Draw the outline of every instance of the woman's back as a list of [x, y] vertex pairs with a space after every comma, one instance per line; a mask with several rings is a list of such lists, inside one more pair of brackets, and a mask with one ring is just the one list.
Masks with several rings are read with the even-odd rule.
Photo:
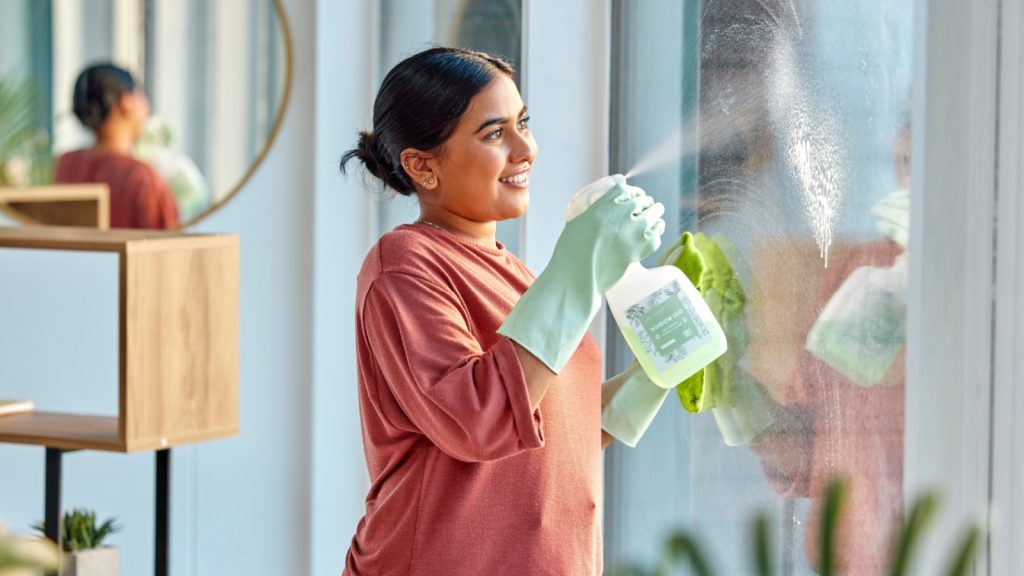
[[115, 228], [173, 229], [179, 226], [178, 210], [168, 185], [152, 167], [126, 154], [91, 150], [79, 150], [64, 154], [58, 161], [54, 176], [55, 182], [67, 184], [82, 183], [106, 183], [110, 189], [110, 226]]

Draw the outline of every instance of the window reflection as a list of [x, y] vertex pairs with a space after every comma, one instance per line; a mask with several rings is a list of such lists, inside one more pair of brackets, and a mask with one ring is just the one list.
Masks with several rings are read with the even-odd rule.
[[[881, 574], [888, 558], [890, 531], [902, 511], [903, 422], [907, 228], [909, 224], [910, 1], [798, 2], [783, 0], [705, 0], [692, 7], [666, 1], [618, 3], [615, 60], [616, 169], [635, 172], [634, 181], [672, 208], [677, 231], [699, 230], [718, 245], [729, 260], [737, 281], [732, 293], [742, 301], [720, 320], [729, 335], [730, 351], [710, 369], [718, 376], [719, 406], [709, 414], [690, 415], [669, 402], [636, 450], [617, 448], [609, 455], [607, 539], [608, 567], [630, 562], [652, 563], [669, 528], [684, 527], [700, 536], [721, 573], [739, 574], [754, 570], [736, 543], [748, 541], [748, 521], [757, 511], [772, 510], [780, 571], [789, 574], [814, 573], [819, 499], [832, 476], [846, 476], [851, 487], [840, 535], [840, 562], [846, 574]], [[612, 360], [622, 363], [625, 348], [619, 345]]]

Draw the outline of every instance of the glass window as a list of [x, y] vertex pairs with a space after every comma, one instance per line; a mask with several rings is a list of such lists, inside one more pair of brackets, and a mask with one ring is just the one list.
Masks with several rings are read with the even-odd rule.
[[[784, 0], [617, 1], [613, 6], [612, 165], [668, 207], [666, 243], [687, 229], [701, 235], [697, 246], [712, 257], [715, 280], [707, 297], [728, 336], [730, 351], [705, 371], [705, 413], [687, 414], [672, 394], [637, 448], [612, 447], [607, 460], [606, 569], [654, 565], [671, 530], [684, 529], [695, 535], [720, 574], [755, 573], [749, 543], [753, 516], [767, 512], [774, 537], [776, 570], [786, 574], [812, 574], [817, 560], [817, 523], [823, 491], [831, 478], [842, 475], [850, 486], [837, 553], [846, 574], [883, 574], [892, 528], [902, 513], [906, 253], [909, 216], [911, 0], [812, 2]], [[616, 373], [632, 358], [618, 335], [613, 333], [607, 368]]]
[[[455, 46], [477, 50], [503, 57], [515, 66], [517, 85], [521, 77], [522, 37], [522, 0], [385, 0], [381, 5], [381, 66], [378, 72], [380, 79], [396, 64], [406, 57], [435, 45]], [[383, 234], [398, 225], [415, 220], [419, 214], [416, 198], [382, 196], [379, 200], [378, 231]], [[519, 220], [498, 222], [497, 239], [514, 253], [520, 254]]]

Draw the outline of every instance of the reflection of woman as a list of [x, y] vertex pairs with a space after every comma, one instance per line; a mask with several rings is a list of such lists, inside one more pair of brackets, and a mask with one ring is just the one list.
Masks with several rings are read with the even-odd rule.
[[496, 221], [520, 217], [527, 210], [529, 175], [537, 150], [509, 64], [483, 53], [436, 47], [402, 61], [385, 77], [375, 102], [372, 132], [361, 133], [358, 148], [344, 155], [342, 167], [354, 157], [396, 193], [418, 196], [421, 219], [383, 235], [364, 260], [357, 287], [357, 356], [363, 441], [372, 484], [346, 560], [345, 575], [436, 574], [556, 574], [593, 575], [601, 573], [601, 362], [598, 346], [585, 330], [600, 307], [600, 293], [622, 276], [626, 266], [656, 250], [664, 227], [662, 206], [621, 179], [606, 178], [594, 184], [608, 191], [563, 229], [548, 267], [536, 278], [495, 239]]
[[73, 97], [73, 111], [82, 124], [94, 132], [96, 140], [93, 147], [64, 154], [57, 163], [54, 180], [58, 183], [106, 183], [110, 189], [110, 226], [116, 228], [139, 228], [162, 229], [176, 228], [179, 223], [177, 207], [167, 183], [152, 167], [132, 157], [132, 147], [139, 137], [149, 112], [149, 102], [128, 71], [109, 64], [99, 64], [85, 69], [76, 80]]

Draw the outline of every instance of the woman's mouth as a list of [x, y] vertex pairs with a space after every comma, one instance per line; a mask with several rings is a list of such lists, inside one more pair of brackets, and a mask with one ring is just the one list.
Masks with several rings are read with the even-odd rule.
[[499, 178], [499, 182], [513, 186], [526, 188], [529, 184], [529, 171], [525, 171], [515, 175], [504, 178]]

